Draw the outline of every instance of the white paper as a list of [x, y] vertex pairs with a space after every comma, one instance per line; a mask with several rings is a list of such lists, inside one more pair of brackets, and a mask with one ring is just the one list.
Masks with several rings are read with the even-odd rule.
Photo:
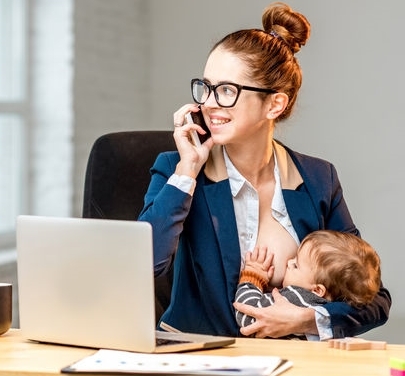
[[[213, 356], [182, 354], [145, 354], [122, 351], [101, 349], [94, 354], [79, 361], [69, 367], [63, 372], [106, 372], [167, 374], [171, 373], [184, 374], [246, 375], [271, 375], [273, 370], [277, 368], [282, 361], [281, 358], [274, 356], [239, 356], [235, 357], [225, 356]], [[289, 363], [288, 368], [293, 364]]]

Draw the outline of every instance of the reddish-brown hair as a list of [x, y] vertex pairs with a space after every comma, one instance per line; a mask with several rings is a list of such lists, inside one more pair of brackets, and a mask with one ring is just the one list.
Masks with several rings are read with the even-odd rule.
[[330, 300], [334, 300], [343, 301], [354, 306], [359, 306], [370, 303], [380, 289], [381, 281], [380, 259], [376, 251], [364, 240], [350, 233], [345, 233], [329, 230], [320, 230], [309, 234], [305, 237], [300, 246], [298, 253], [304, 244], [309, 244], [309, 252], [313, 266], [315, 283], [323, 284], [326, 288]]
[[248, 66], [247, 74], [258, 86], [275, 90], [287, 94], [289, 102], [285, 110], [277, 119], [282, 120], [288, 118], [296, 101], [297, 95], [302, 82], [302, 76], [301, 69], [294, 55], [306, 42], [310, 34], [310, 25], [306, 18], [301, 14], [292, 10], [288, 5], [276, 1], [265, 9], [262, 18], [263, 30], [255, 29], [240, 30], [229, 34], [215, 44], [211, 51], [220, 48], [230, 52], [241, 58]]

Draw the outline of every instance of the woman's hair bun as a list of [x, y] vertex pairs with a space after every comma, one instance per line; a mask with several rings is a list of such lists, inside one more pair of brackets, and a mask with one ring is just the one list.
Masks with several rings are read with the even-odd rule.
[[263, 27], [265, 32], [270, 33], [279, 37], [287, 44], [288, 44], [293, 53], [297, 53], [310, 37], [310, 24], [305, 16], [295, 11], [288, 5], [280, 2], [276, 2], [269, 5], [263, 12], [262, 21]]

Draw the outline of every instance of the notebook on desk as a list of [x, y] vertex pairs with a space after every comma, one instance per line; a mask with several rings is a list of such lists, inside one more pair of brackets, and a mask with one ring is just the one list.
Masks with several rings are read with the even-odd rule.
[[[180, 333], [173, 333], [156, 331], [155, 324], [152, 231], [150, 224], [144, 222], [113, 220], [28, 216], [18, 216], [17, 221], [17, 255], [20, 326], [22, 334], [25, 338], [36, 341], [96, 348], [103, 348], [147, 353], [176, 352], [226, 346], [235, 342], [233, 338]], [[156, 345], [159, 338], [165, 344]]]

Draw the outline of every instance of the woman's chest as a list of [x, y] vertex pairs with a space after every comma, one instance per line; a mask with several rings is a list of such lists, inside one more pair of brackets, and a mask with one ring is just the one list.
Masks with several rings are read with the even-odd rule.
[[262, 246], [266, 246], [268, 250], [274, 255], [273, 260], [273, 264], [275, 268], [273, 277], [270, 282], [272, 286], [277, 287], [281, 286], [288, 260], [295, 257], [298, 247], [297, 243], [286, 229], [274, 217], [271, 211], [263, 213], [259, 216], [259, 223], [258, 234], [256, 244]]

